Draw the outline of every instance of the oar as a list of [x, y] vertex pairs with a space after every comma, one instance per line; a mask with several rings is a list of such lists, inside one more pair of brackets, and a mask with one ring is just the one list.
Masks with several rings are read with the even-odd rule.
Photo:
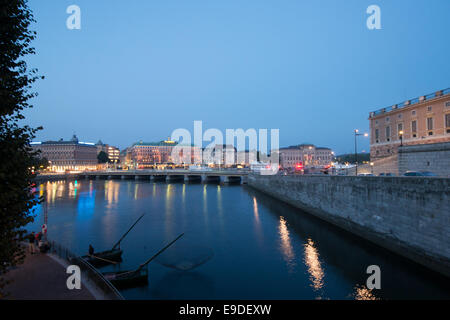
[[138, 271], [144, 267], [159, 255], [168, 248], [185, 234], [183, 233], [182, 233], [175, 239], [168, 244], [154, 255], [149, 259], [145, 262], [139, 266], [139, 268], [134, 271]]
[[121, 242], [125, 237], [133, 228], [140, 220], [145, 214], [144, 212], [135, 222], [128, 230], [120, 239], [113, 247], [112, 250], [113, 250], [118, 246], [119, 246]]
[[97, 259], [102, 260], [109, 263], [113, 264], [117, 264], [118, 263], [107, 259], [101, 258], [97, 256], [93, 255], [88, 255], [91, 257]]

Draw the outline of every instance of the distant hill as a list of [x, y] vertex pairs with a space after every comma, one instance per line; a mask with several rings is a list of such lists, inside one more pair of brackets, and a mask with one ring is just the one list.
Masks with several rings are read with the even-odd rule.
[[[344, 163], [346, 162], [353, 163], [357, 162], [355, 160], [355, 154], [341, 154], [343, 155], [339, 155], [335, 156], [336, 161], [340, 163]], [[368, 153], [357, 153], [358, 163], [365, 162], [365, 161], [369, 162], [370, 160], [370, 154]]]

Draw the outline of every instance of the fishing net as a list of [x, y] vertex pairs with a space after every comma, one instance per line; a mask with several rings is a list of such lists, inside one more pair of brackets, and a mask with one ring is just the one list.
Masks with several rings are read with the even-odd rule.
[[214, 254], [212, 249], [210, 248], [185, 242], [184, 244], [182, 240], [178, 243], [176, 243], [168, 249], [155, 259], [156, 262], [164, 266], [175, 269], [183, 271], [188, 271], [193, 269], [205, 263], [211, 259]]

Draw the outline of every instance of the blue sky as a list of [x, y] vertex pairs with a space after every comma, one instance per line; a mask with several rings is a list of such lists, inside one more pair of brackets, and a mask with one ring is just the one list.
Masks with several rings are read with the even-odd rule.
[[[34, 43], [38, 54], [27, 59], [31, 67], [37, 67], [46, 78], [35, 86], [40, 96], [34, 100], [35, 108], [26, 112], [30, 125], [44, 125], [36, 140], [68, 138], [75, 132], [82, 141], [101, 141], [124, 148], [139, 140], [156, 141], [166, 138], [176, 128], [193, 129], [193, 120], [202, 120], [204, 129], [211, 128], [276, 128], [280, 129], [280, 145], [285, 146], [307, 142], [332, 148], [338, 153], [353, 152], [353, 128], [368, 131], [368, 112], [450, 86], [449, 0], [392, 1], [338, 0], [295, 1], [239, 0], [215, 1], [175, 0], [167, 1], [135, 0], [130, 1], [96, 0], [29, 0], [37, 21], [34, 27], [39, 36]], [[66, 25], [66, 7], [76, 3], [81, 9], [81, 30], [67, 30]], [[376, 3], [381, 9], [381, 30], [368, 30], [366, 26], [366, 7]], [[360, 138], [361, 150], [369, 151], [368, 138]]]

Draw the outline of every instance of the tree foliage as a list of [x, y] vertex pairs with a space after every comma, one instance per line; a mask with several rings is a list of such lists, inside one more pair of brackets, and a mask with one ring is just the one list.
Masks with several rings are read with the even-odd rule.
[[109, 160], [108, 154], [106, 152], [102, 151], [101, 150], [97, 156], [98, 162], [99, 163], [107, 163]]
[[0, 0], [0, 160], [0, 221], [0, 296], [6, 281], [2, 277], [9, 269], [22, 261], [24, 256], [19, 241], [23, 239], [24, 233], [23, 227], [34, 220], [32, 208], [42, 200], [36, 197], [33, 180], [33, 175], [29, 169], [34, 165], [36, 156], [30, 147], [30, 143], [39, 128], [32, 128], [19, 122], [24, 119], [23, 110], [32, 107], [29, 100], [38, 95], [32, 91], [32, 84], [40, 78], [36, 69], [29, 69], [23, 57], [36, 53], [30, 44], [37, 34], [30, 30], [30, 25], [35, 22], [31, 11], [27, 5], [27, 0]]
[[[354, 153], [352, 154], [347, 154], [337, 155], [336, 157], [336, 161], [340, 163], [347, 163], [345, 162], [351, 163], [355, 163], [356, 161], [355, 155]], [[370, 154], [368, 153], [358, 153], [357, 156], [358, 163], [360, 163], [366, 161], [370, 161]]]

